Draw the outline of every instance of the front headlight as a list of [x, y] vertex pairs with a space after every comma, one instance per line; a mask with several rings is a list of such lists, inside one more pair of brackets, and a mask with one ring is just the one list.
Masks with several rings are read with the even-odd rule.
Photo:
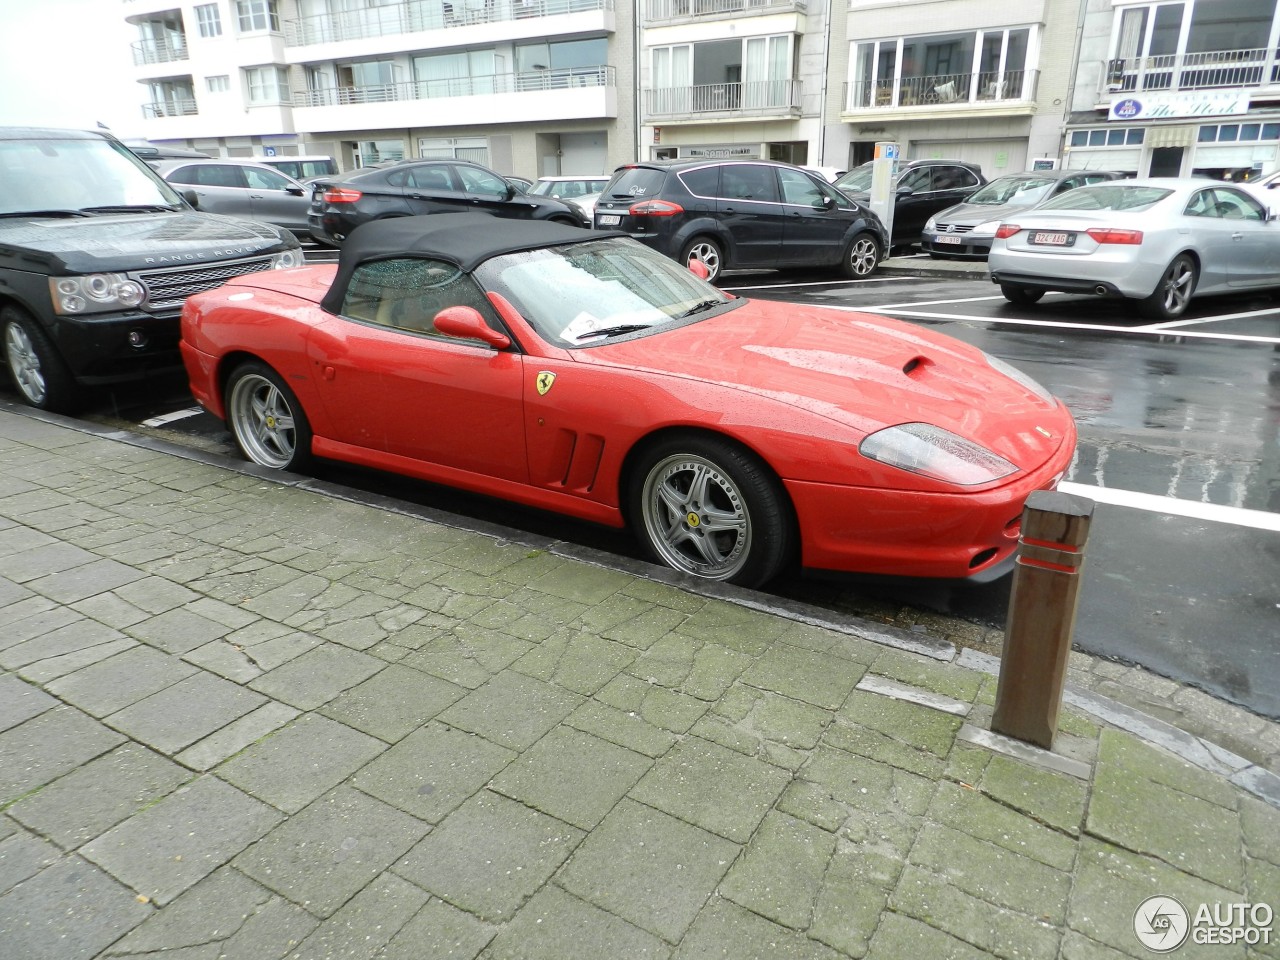
[[980, 224], [975, 227], [970, 232], [972, 236], [994, 237], [996, 231], [1000, 224], [1001, 220], [992, 220]]
[[907, 471], [958, 485], [978, 485], [998, 480], [1018, 471], [1015, 465], [981, 446], [937, 426], [920, 422], [897, 425], [878, 431], [865, 438], [859, 448], [861, 454], [869, 458]]
[[50, 295], [55, 313], [62, 315], [77, 315], [115, 311], [137, 307], [143, 300], [145, 292], [140, 284], [121, 273], [103, 273], [78, 276], [49, 278]]
[[923, 229], [923, 232], [933, 232], [936, 227], [936, 217], [930, 217], [926, 222]]
[[988, 354], [984, 353], [984, 358], [992, 368], [1018, 383], [1037, 396], [1050, 403], [1056, 402], [1054, 396], [1044, 387], [1024, 372], [1006, 362]]
[[271, 264], [271, 269], [282, 269], [294, 267], [302, 265], [304, 261], [304, 257], [301, 248], [290, 249], [274, 255]]

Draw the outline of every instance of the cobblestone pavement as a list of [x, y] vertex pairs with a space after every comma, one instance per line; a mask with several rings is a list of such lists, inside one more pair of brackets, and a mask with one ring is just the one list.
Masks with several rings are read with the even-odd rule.
[[[662, 571], [350, 500], [316, 482], [290, 483], [0, 409], [0, 957], [10, 960], [285, 958], [584, 958], [1109, 958], [1150, 956], [1135, 932], [1135, 910], [1151, 895], [1174, 897], [1188, 908], [1280, 902], [1280, 792], [1275, 725], [1155, 678], [1077, 657], [1054, 753], [1007, 742], [988, 732], [998, 660], [935, 638], [773, 603], [755, 593], [685, 584]], [[1196, 925], [1180, 956], [1280, 958], [1280, 943], [1202, 945]], [[1131, 689], [1182, 711], [1140, 711], [1113, 695]]]

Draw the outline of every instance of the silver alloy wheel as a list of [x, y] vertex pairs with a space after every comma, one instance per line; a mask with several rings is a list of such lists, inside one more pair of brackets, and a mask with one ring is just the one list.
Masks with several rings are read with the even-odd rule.
[[229, 420], [242, 449], [252, 461], [268, 468], [286, 469], [294, 460], [297, 440], [294, 413], [284, 395], [270, 379], [257, 374], [251, 373], [237, 379], [233, 386], [228, 405]]
[[858, 277], [866, 276], [873, 272], [877, 264], [877, 244], [869, 237], [863, 236], [855, 239], [851, 247], [849, 255], [851, 272]]
[[714, 281], [719, 275], [721, 269], [720, 252], [716, 245], [707, 240], [698, 240], [688, 247], [686, 262], [697, 259], [704, 263], [709, 273], [708, 280]]
[[19, 322], [9, 322], [5, 332], [5, 347], [7, 361], [14, 380], [19, 389], [32, 405], [39, 406], [47, 399], [47, 386], [39, 357], [28, 333]]
[[751, 554], [752, 529], [749, 509], [741, 490], [729, 475], [712, 460], [694, 454], [677, 454], [659, 461], [649, 472], [644, 481], [641, 505], [646, 536], [661, 559], [676, 570], [715, 580], [729, 580], [742, 569]]
[[1179, 256], [1169, 265], [1160, 282], [1162, 312], [1167, 318], [1179, 315], [1186, 309], [1193, 292], [1195, 280], [1195, 267], [1186, 256]]

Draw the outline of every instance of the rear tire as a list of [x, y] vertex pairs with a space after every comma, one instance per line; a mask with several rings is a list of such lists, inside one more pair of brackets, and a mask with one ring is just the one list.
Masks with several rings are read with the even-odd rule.
[[3, 338], [5, 364], [22, 401], [33, 407], [51, 412], [66, 413], [73, 412], [82, 399], [80, 390], [69, 370], [39, 322], [24, 310], [11, 306], [0, 309], [0, 334]]
[[685, 247], [680, 258], [680, 262], [687, 266], [691, 260], [698, 259], [708, 268], [708, 274], [707, 281], [713, 283], [717, 281], [724, 268], [724, 256], [722, 248], [718, 242], [707, 236], [693, 238]]
[[1038, 302], [1046, 292], [1044, 289], [1033, 287], [1025, 287], [1002, 283], [1000, 287], [1001, 292], [1005, 299], [1016, 306], [1031, 306]]
[[312, 434], [307, 418], [297, 397], [280, 376], [268, 366], [258, 361], [247, 361], [234, 369], [227, 381], [227, 421], [237, 445], [248, 460], [269, 469], [294, 471], [303, 470], [310, 464]]
[[863, 232], [853, 237], [842, 261], [842, 271], [846, 277], [857, 279], [865, 277], [874, 272], [881, 259], [880, 245], [870, 233]]
[[1193, 259], [1185, 253], [1176, 256], [1163, 273], [1153, 293], [1138, 302], [1139, 314], [1150, 319], [1173, 319], [1184, 313], [1193, 295], [1198, 278], [1197, 268]]

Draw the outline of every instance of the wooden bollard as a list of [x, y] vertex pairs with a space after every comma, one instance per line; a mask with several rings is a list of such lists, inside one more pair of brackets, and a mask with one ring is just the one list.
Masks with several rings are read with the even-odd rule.
[[1063, 693], [1077, 606], [1081, 575], [1094, 506], [1091, 500], [1058, 492], [1038, 491], [1029, 495], [1024, 508], [998, 683], [995, 709], [991, 725], [992, 731], [1052, 750]]

